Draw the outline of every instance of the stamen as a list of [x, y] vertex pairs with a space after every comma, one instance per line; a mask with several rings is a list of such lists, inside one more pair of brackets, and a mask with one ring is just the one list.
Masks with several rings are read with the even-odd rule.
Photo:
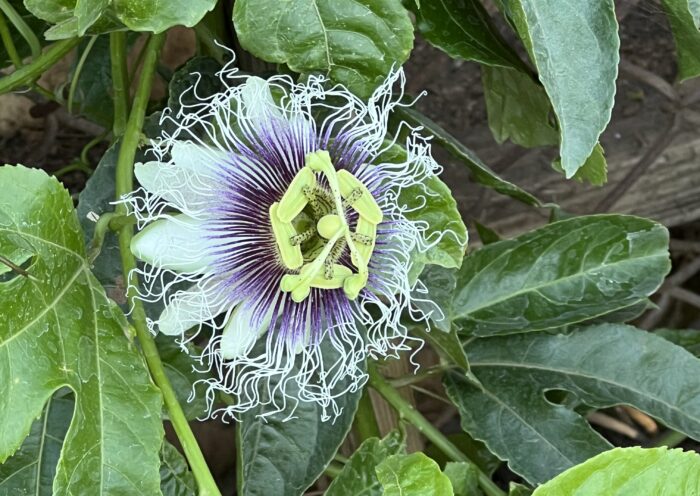
[[297, 234], [291, 222], [284, 222], [279, 217], [279, 205], [281, 204], [276, 202], [271, 205], [269, 213], [272, 229], [280, 254], [282, 261], [286, 267], [293, 270], [297, 269], [303, 265], [303, 257], [301, 249], [298, 245], [294, 245], [290, 240]]
[[313, 228], [309, 228], [301, 233], [293, 235], [290, 239], [293, 246], [297, 246], [310, 239], [317, 233]]
[[291, 222], [303, 209], [307, 205], [307, 201], [304, 190], [308, 188], [313, 188], [316, 184], [316, 179], [312, 170], [306, 168], [302, 168], [293, 179], [279, 203], [279, 207], [278, 211], [279, 219], [283, 222]]

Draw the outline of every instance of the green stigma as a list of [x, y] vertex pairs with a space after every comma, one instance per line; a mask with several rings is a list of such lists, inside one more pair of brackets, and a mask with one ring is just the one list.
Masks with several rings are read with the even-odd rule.
[[[280, 290], [291, 293], [293, 301], [300, 302], [308, 297], [312, 288], [327, 289], [343, 289], [348, 299], [355, 299], [368, 282], [368, 264], [374, 249], [378, 224], [382, 221], [383, 213], [365, 185], [347, 170], [336, 171], [326, 150], [320, 150], [305, 155], [305, 165], [293, 179], [280, 201], [273, 204], [269, 210], [270, 222], [281, 260], [286, 268], [297, 273], [284, 275], [280, 284]], [[345, 210], [348, 206], [358, 213], [358, 221], [353, 230], [346, 220]], [[354, 271], [338, 262], [346, 246], [349, 250]], [[300, 232], [296, 229], [311, 217], [314, 226]], [[317, 181], [317, 173], [325, 177], [327, 186], [320, 186]]]

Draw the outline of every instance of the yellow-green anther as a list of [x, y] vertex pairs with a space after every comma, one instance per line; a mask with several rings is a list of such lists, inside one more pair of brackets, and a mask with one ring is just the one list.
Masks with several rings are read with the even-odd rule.
[[269, 213], [273, 233], [283, 262], [286, 267], [290, 269], [299, 269], [303, 264], [303, 255], [300, 246], [292, 244], [292, 238], [297, 235], [296, 231], [291, 223], [280, 220], [279, 213], [280, 203], [275, 202], [270, 208]]
[[[360, 243], [355, 243], [355, 250], [351, 252], [351, 258], [354, 264], [359, 267], [361, 266], [366, 267], [369, 260], [374, 249], [377, 230], [377, 226], [361, 216], [359, 216], [355, 232], [357, 236], [362, 236], [370, 241], [370, 244]], [[361, 261], [356, 258], [361, 257]]]
[[304, 191], [316, 186], [316, 182], [315, 173], [310, 169], [305, 167], [299, 171], [290, 184], [279, 203], [278, 215], [281, 222], [290, 222], [300, 213], [308, 203], [307, 197]]
[[318, 221], [317, 226], [317, 230], [320, 235], [321, 236], [326, 239], [330, 239], [343, 229], [343, 224], [339, 216], [335, 214], [329, 214], [324, 216]]
[[356, 197], [358, 193], [353, 193], [358, 189], [363, 192], [352, 204], [353, 209], [372, 223], [377, 224], [381, 223], [383, 216], [382, 212], [380, 208], [365, 185], [349, 172], [345, 170], [340, 170], [336, 173], [341, 196], [347, 200], [352, 197]]
[[302, 302], [305, 299], [309, 296], [311, 287], [307, 285], [301, 285], [296, 288], [291, 292], [292, 300], [298, 303]]
[[357, 298], [361, 290], [367, 285], [368, 275], [367, 271], [361, 271], [360, 273], [354, 274], [348, 277], [344, 281], [343, 288], [344, 292], [348, 299], [353, 300]]

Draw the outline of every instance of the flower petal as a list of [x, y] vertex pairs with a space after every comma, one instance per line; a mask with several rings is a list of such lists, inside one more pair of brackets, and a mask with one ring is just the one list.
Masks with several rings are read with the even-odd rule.
[[131, 240], [131, 250], [134, 255], [141, 260], [159, 268], [178, 272], [203, 273], [212, 265], [215, 259], [212, 252], [216, 242], [208, 237], [205, 222], [181, 214], [151, 222]]
[[270, 326], [271, 320], [272, 310], [269, 311], [267, 316], [254, 326], [253, 314], [254, 306], [239, 305], [230, 316], [222, 332], [222, 336], [220, 344], [221, 353], [223, 358], [228, 360], [232, 360], [247, 354], [253, 346], [259, 336], [266, 332]]
[[202, 323], [210, 320], [226, 310], [227, 305], [224, 287], [219, 280], [209, 278], [203, 280], [186, 290], [176, 293], [162, 312], [157, 322], [158, 328], [161, 333], [168, 335], [180, 335], [189, 329]]
[[144, 163], [136, 163], [134, 171], [139, 183], [148, 191], [163, 198], [179, 207], [202, 207], [213, 199], [212, 191], [217, 182], [217, 168], [228, 161], [228, 155], [221, 151], [187, 142], [175, 142], [171, 150], [174, 163], [163, 163], [155, 161]]

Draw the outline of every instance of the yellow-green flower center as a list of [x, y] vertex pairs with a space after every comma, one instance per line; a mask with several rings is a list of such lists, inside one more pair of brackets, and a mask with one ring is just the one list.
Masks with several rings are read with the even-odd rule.
[[[308, 296], [312, 288], [329, 289], [342, 288], [349, 299], [355, 299], [368, 282], [368, 264], [374, 249], [377, 227], [383, 217], [381, 210], [364, 184], [345, 169], [336, 171], [326, 150], [321, 150], [307, 154], [304, 167], [299, 171], [280, 200], [272, 205], [269, 212], [272, 229], [282, 262], [287, 269], [294, 272], [284, 276], [280, 284], [281, 291], [290, 292], [294, 301], [301, 302]], [[358, 220], [353, 230], [346, 219], [345, 212], [348, 206], [358, 212]], [[349, 249], [354, 270], [338, 263], [346, 247]], [[325, 177], [327, 186], [320, 186], [317, 182], [317, 174]], [[314, 223], [300, 231], [300, 226], [309, 225], [309, 219]]]

